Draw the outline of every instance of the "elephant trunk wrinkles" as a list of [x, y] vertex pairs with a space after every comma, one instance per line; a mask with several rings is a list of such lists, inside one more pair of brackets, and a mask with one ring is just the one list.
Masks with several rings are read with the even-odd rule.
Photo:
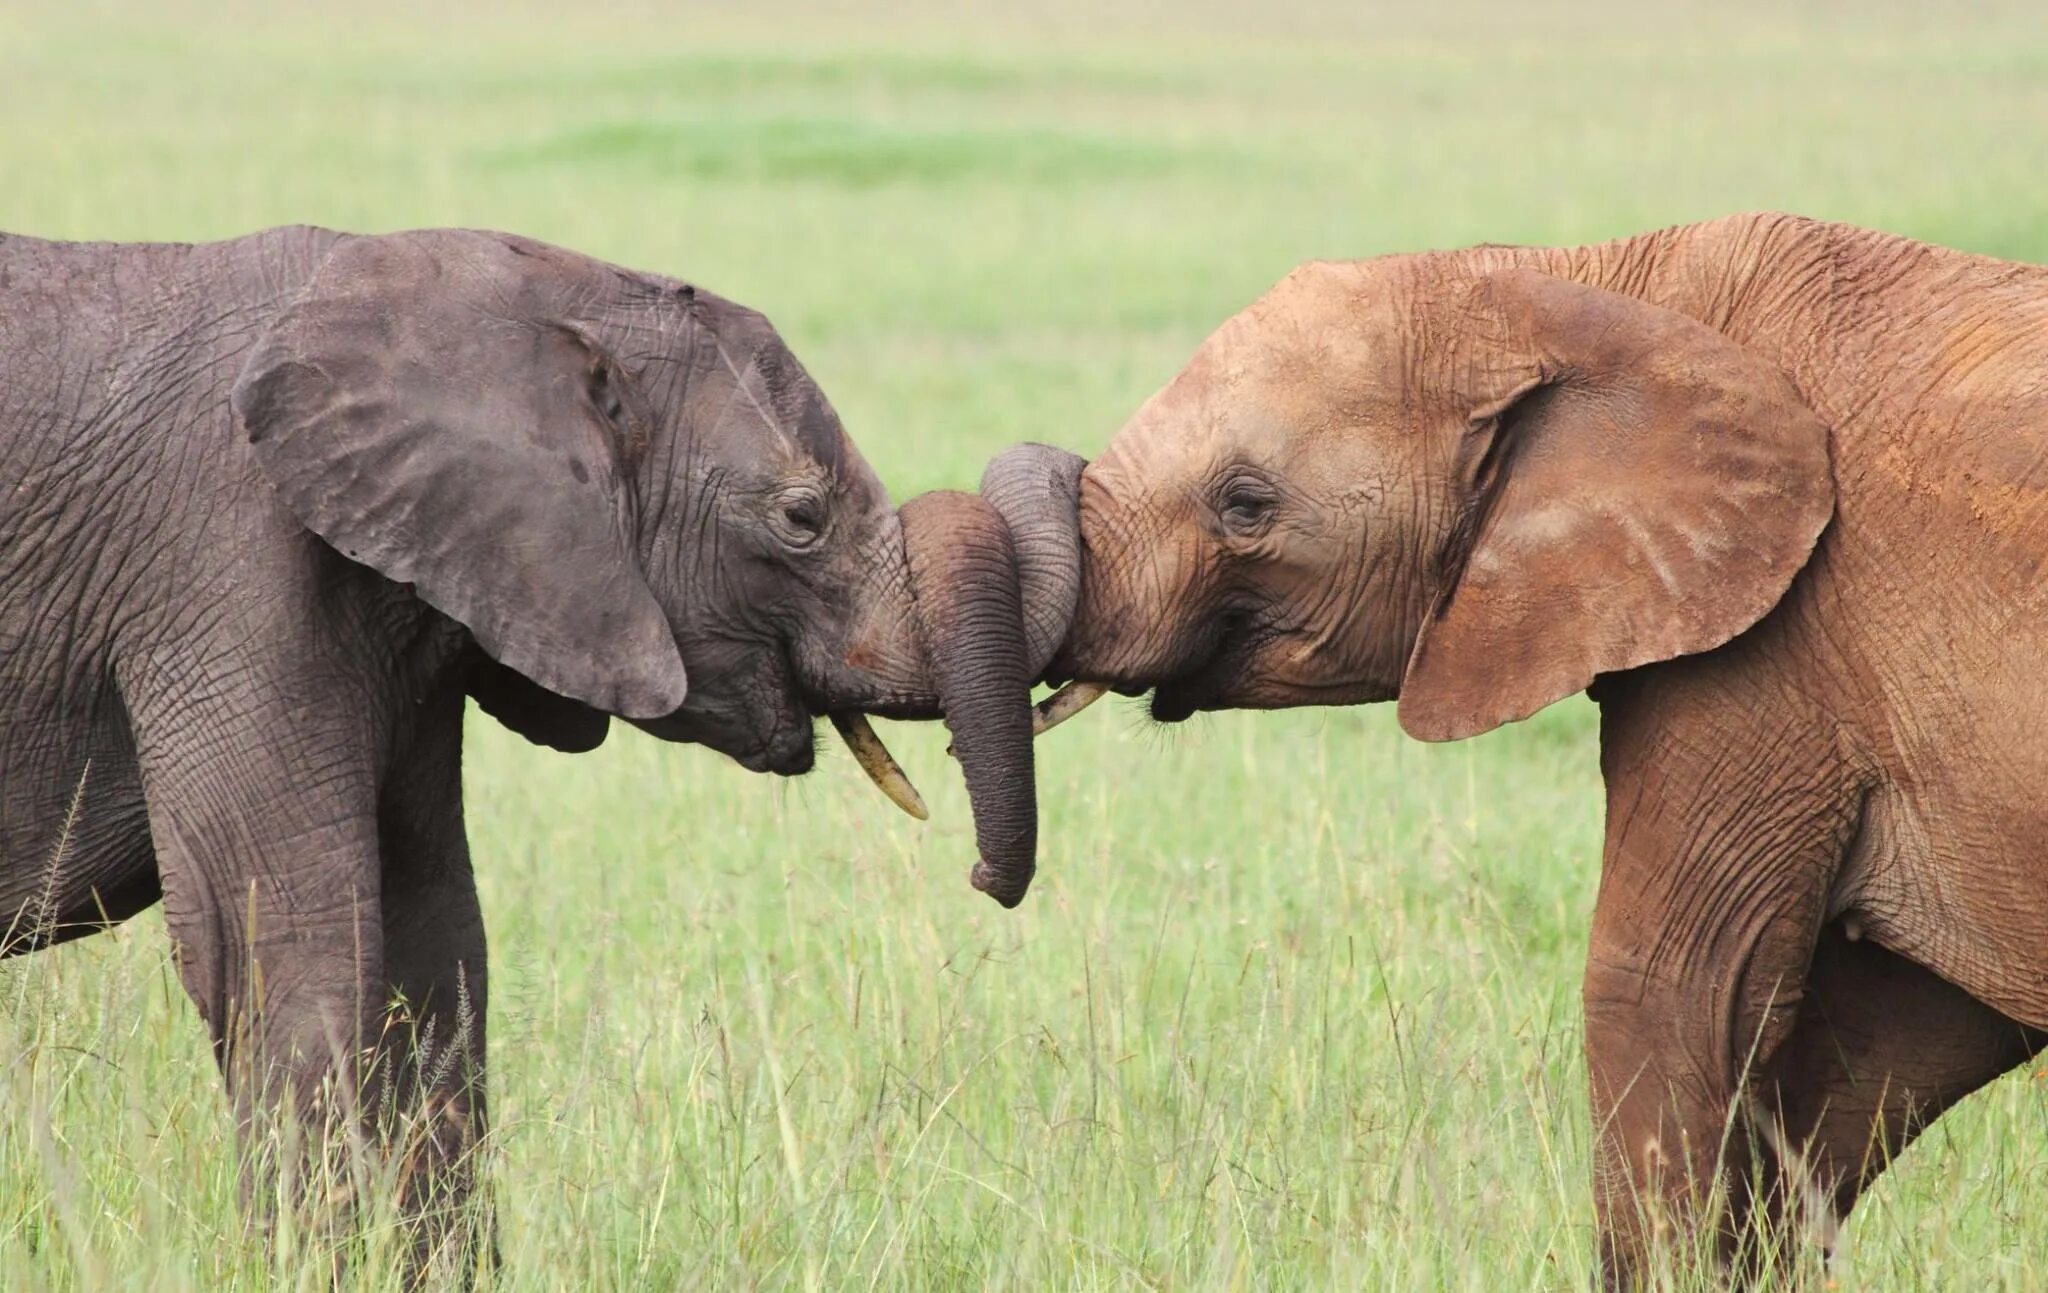
[[1017, 556], [1024, 615], [1029, 672], [1033, 681], [1064, 682], [1059, 691], [1034, 708], [1034, 735], [1041, 735], [1089, 706], [1109, 691], [1105, 684], [1056, 676], [1052, 667], [1073, 632], [1081, 599], [1083, 555], [1080, 511], [1081, 479], [1088, 462], [1076, 455], [1051, 446], [1027, 443], [1006, 451], [991, 462], [982, 479], [981, 492], [1008, 525]]
[[973, 808], [979, 857], [970, 882], [1008, 908], [1022, 901], [1034, 876], [1037, 829], [1030, 687], [1032, 679], [1013, 537], [1002, 517], [984, 498], [941, 490], [909, 501], [900, 509], [917, 624]]
[[1064, 450], [1040, 444], [1022, 444], [992, 459], [981, 480], [980, 493], [1007, 525], [1017, 560], [1029, 675], [1034, 682], [1042, 676], [1070, 630], [1080, 594], [1081, 560], [1079, 482], [1087, 461]]

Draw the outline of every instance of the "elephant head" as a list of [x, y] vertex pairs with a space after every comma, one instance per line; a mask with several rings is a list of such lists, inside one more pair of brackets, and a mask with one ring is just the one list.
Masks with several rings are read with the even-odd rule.
[[956, 729], [985, 850], [976, 883], [1013, 905], [1029, 880], [1036, 836], [1022, 616], [1009, 535], [973, 497], [925, 500], [898, 513], [823, 394], [762, 315], [682, 283], [625, 270], [517, 237], [463, 230], [339, 239], [305, 288], [253, 347], [231, 396], [261, 468], [299, 522], [349, 558], [374, 568], [467, 629], [482, 653], [470, 688], [484, 708], [532, 740], [569, 750], [594, 748], [616, 715], [664, 738], [708, 744], [750, 768], [794, 775], [811, 767], [813, 716], [830, 713], [898, 803], [923, 809], [860, 715], [944, 716]]
[[1452, 740], [1522, 718], [1610, 673], [1717, 647], [1769, 612], [1806, 561], [1834, 508], [1826, 429], [1780, 370], [1701, 322], [1641, 300], [1539, 271], [1501, 249], [1304, 266], [1210, 337], [1185, 369], [1142, 407], [1080, 478], [1081, 597], [1050, 674], [1151, 691], [1153, 716], [1175, 722], [1199, 710], [1399, 700], [1399, 721], [1415, 737]]

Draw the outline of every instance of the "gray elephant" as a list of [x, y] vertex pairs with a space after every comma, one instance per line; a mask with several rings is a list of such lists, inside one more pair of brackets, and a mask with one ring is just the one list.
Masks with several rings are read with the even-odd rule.
[[[896, 799], [922, 811], [861, 714], [946, 718], [954, 728], [983, 846], [975, 884], [1013, 906], [1030, 880], [1036, 828], [1025, 679], [1042, 669], [1072, 610], [1072, 569], [1063, 606], [1020, 605], [1020, 585], [1044, 584], [992, 505], [972, 495], [929, 495], [896, 512], [819, 390], [761, 315], [692, 287], [505, 234], [444, 230], [366, 237], [293, 227], [209, 245], [85, 245], [0, 237], [0, 794], [0, 916], [10, 953], [79, 937], [162, 901], [182, 980], [210, 1030], [244, 1128], [278, 1110], [357, 1118], [388, 1137], [399, 1110], [431, 1110], [403, 1186], [406, 1207], [443, 1215], [472, 1188], [468, 1153], [484, 1123], [485, 938], [463, 828], [459, 763], [465, 694], [525, 738], [569, 752], [596, 747], [614, 715], [666, 739], [705, 743], [752, 769], [797, 774], [811, 767], [813, 716], [830, 713]], [[342, 1113], [353, 1092], [377, 1092], [371, 1064], [388, 1064], [396, 1099]], [[467, 1242], [463, 1226], [418, 1226], [423, 1255]], [[411, 1030], [386, 1027], [392, 1001], [403, 1001]], [[433, 1039], [441, 1061], [423, 1070], [418, 1040]]]

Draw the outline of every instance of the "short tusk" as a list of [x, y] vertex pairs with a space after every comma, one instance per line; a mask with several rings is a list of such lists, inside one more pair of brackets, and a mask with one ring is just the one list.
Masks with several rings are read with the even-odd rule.
[[1077, 681], [1068, 683], [1033, 709], [1033, 736], [1040, 736], [1084, 710], [1108, 693], [1110, 689], [1107, 684]]
[[[1034, 705], [1032, 712], [1032, 734], [1035, 738], [1059, 725], [1099, 700], [1111, 690], [1107, 684], [1077, 681], [1068, 683], [1042, 702]], [[949, 744], [946, 753], [950, 756], [954, 754], [953, 746]]]
[[865, 715], [856, 713], [833, 713], [829, 717], [863, 771], [893, 803], [918, 821], [928, 820], [929, 813], [924, 800], [873, 729]]

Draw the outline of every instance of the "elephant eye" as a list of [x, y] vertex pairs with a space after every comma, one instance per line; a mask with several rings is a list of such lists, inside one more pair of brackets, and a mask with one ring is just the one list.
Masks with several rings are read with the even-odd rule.
[[783, 495], [778, 504], [783, 537], [793, 547], [807, 547], [819, 537], [824, 527], [824, 508], [822, 500], [813, 492], [800, 491]]
[[1227, 482], [1221, 494], [1221, 510], [1224, 519], [1233, 527], [1242, 530], [1256, 528], [1268, 518], [1278, 502], [1270, 486], [1254, 478], [1239, 477]]

